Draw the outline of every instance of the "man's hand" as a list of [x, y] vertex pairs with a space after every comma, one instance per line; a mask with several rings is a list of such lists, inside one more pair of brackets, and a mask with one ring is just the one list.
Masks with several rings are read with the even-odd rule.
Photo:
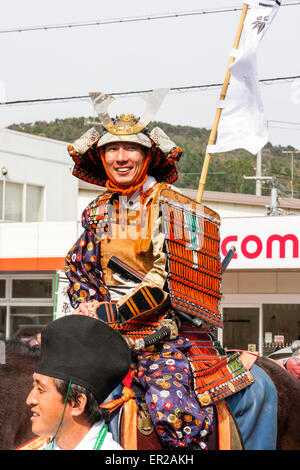
[[99, 306], [101, 302], [94, 300], [92, 300], [92, 301], [80, 303], [80, 304], [73, 312], [73, 314], [78, 314], [87, 316], [99, 319], [95, 312], [95, 309]]

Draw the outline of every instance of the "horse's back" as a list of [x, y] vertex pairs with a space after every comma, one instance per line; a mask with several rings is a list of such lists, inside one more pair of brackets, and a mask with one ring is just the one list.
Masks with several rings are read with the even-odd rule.
[[278, 363], [270, 359], [262, 357], [258, 357], [256, 361], [256, 365], [262, 368], [271, 378], [276, 388], [278, 397], [278, 411], [277, 446], [277, 450], [300, 450], [300, 416], [297, 410], [297, 406], [300, 402], [300, 380], [291, 374]]
[[30, 419], [31, 413], [29, 408], [25, 402], [27, 396], [32, 386], [32, 375], [35, 369], [39, 352], [30, 350], [30, 348], [23, 344], [18, 342], [8, 342], [6, 345], [6, 359], [5, 364], [1, 364], [0, 369], [0, 428], [6, 432], [0, 433], [0, 450], [12, 450], [28, 441], [34, 437], [31, 431]]

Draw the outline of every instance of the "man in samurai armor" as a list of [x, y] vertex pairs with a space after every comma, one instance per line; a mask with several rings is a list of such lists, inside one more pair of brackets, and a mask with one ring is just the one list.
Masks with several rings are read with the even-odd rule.
[[[239, 358], [239, 353], [226, 354], [216, 339], [217, 328], [223, 327], [219, 311], [222, 268], [220, 257], [220, 219], [217, 213], [185, 196], [172, 185], [178, 177], [176, 163], [183, 153], [159, 127], [149, 129], [148, 125], [165, 96], [167, 90], [159, 89], [143, 96], [147, 104], [145, 112], [140, 118], [126, 114], [111, 118], [107, 109], [113, 97], [98, 93], [90, 94], [103, 131], [100, 135], [93, 127], [67, 148], [74, 162], [73, 176], [106, 189], [86, 207], [82, 216], [83, 233], [66, 256], [66, 274], [69, 280], [68, 294], [75, 314], [90, 315], [107, 323], [125, 336], [135, 355], [136, 374], [145, 393], [145, 398], [152, 421], [161, 443], [167, 449], [180, 447], [206, 449], [216, 423], [215, 414], [221, 424], [225, 415], [230, 416], [225, 400], [241, 391], [250, 389], [255, 382], [252, 375]], [[231, 429], [236, 426], [231, 419]], [[232, 437], [238, 433], [231, 430]]]

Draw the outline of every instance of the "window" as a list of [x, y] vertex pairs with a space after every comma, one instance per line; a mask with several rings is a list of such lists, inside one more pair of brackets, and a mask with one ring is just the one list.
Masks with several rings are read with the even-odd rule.
[[296, 304], [265, 304], [263, 307], [263, 342], [264, 354], [268, 354], [277, 349], [289, 346], [294, 341], [300, 339], [300, 305]]
[[5, 290], [6, 288], [6, 283], [5, 279], [0, 279], [0, 298], [4, 298], [6, 297], [5, 293], [6, 294]]
[[255, 345], [255, 349], [258, 350], [259, 328], [259, 308], [245, 308], [241, 307], [229, 308], [223, 308], [223, 321], [224, 325], [223, 336], [223, 346], [229, 349], [237, 349], [248, 350], [250, 344]]
[[37, 222], [43, 220], [44, 208], [44, 188], [40, 186], [32, 185], [27, 184], [26, 203], [26, 215], [25, 222]]
[[47, 324], [53, 321], [54, 300], [55, 288], [55, 274], [21, 274], [1, 275], [0, 280], [0, 340], [31, 336], [40, 331]]
[[0, 219], [5, 221], [16, 222], [36, 222], [44, 220], [44, 187], [30, 184], [26, 184], [2, 180], [0, 182]]
[[12, 298], [52, 298], [52, 279], [12, 279]]
[[4, 340], [5, 338], [5, 334], [6, 316], [6, 307], [4, 306], [0, 306], [0, 340]]
[[3, 219], [3, 188], [4, 184], [3, 186], [3, 181], [0, 180], [0, 220]]
[[5, 182], [5, 220], [21, 222], [22, 220], [22, 215], [23, 209], [22, 211], [23, 199], [23, 185], [21, 184], [9, 182]]
[[53, 306], [18, 306], [16, 307], [11, 307], [11, 333], [13, 338], [23, 336], [30, 336], [40, 332], [46, 325], [52, 321], [53, 317]]

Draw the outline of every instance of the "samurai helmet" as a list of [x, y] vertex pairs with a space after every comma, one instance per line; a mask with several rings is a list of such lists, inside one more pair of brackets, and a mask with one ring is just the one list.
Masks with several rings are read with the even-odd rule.
[[108, 107], [116, 99], [111, 95], [107, 95], [101, 92], [89, 93], [100, 123], [105, 128], [101, 136], [94, 127], [90, 129], [72, 145], [68, 146], [68, 150], [75, 163], [73, 175], [81, 179], [103, 187], [108, 179], [102, 159], [105, 145], [114, 142], [133, 142], [146, 147], [149, 158], [149, 163], [147, 174], [154, 176], [157, 181], [172, 183], [178, 178], [175, 162], [182, 156], [182, 150], [157, 126], [149, 132], [148, 126], [170, 89], [162, 88], [145, 93], [141, 97], [146, 103], [145, 111], [140, 118], [132, 114], [122, 114], [113, 119], [109, 114]]

